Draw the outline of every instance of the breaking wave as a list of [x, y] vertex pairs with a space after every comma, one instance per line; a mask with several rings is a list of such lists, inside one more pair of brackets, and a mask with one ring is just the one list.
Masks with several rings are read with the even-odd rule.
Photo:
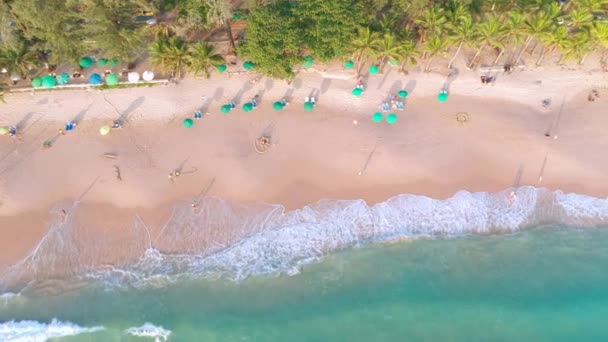
[[164, 328], [160, 326], [156, 326], [150, 323], [146, 323], [139, 327], [133, 327], [126, 329], [125, 333], [135, 336], [141, 337], [153, 338], [157, 342], [166, 342], [171, 334], [171, 331]]
[[362, 200], [324, 200], [295, 211], [287, 211], [280, 205], [245, 205], [233, 203], [214, 197], [203, 199], [195, 213], [188, 203], [177, 204], [163, 228], [154, 236], [139, 216], [130, 217], [128, 227], [112, 225], [111, 220], [101, 220], [103, 227], [91, 226], [85, 218], [85, 213], [76, 203], [67, 217], [51, 225], [49, 232], [28, 257], [5, 273], [0, 281], [5, 290], [34, 290], [52, 294], [58, 282], [62, 284], [59, 288], [83, 286], [92, 283], [103, 284], [112, 289], [149, 286], [160, 287], [180, 279], [196, 277], [223, 277], [238, 281], [254, 275], [279, 274], [297, 274], [301, 266], [336, 251], [372, 243], [402, 239], [445, 237], [466, 235], [507, 233], [538, 225], [553, 224], [584, 228], [608, 226], [608, 200], [530, 187], [524, 187], [497, 193], [470, 193], [462, 190], [447, 200], [437, 200], [422, 196], [400, 195], [371, 206]]
[[96, 332], [105, 329], [102, 327], [90, 327], [92, 328], [81, 327], [73, 323], [59, 321], [54, 319], [49, 323], [43, 323], [36, 321], [31, 321], [27, 320], [21, 321], [12, 321], [0, 323], [0, 341], [9, 342], [44, 342], [50, 339]]

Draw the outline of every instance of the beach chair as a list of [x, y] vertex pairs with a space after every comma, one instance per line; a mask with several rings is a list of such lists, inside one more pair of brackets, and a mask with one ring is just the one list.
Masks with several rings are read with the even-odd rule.
[[310, 97], [310, 102], [314, 104], [316, 103], [315, 97]]
[[388, 102], [383, 102], [381, 106], [381, 110], [384, 112], [386, 112], [390, 111], [390, 106]]
[[69, 122], [67, 122], [65, 127], [65, 131], [69, 131], [74, 130], [75, 126], [76, 128], [76, 123], [71, 121]]
[[393, 107], [396, 110], [403, 111], [404, 109], [404, 103], [401, 101], [396, 101]]
[[201, 119], [203, 115], [201, 111], [195, 111], [194, 114], [194, 119]]
[[232, 109], [236, 108], [236, 104], [233, 102], [229, 102], [231, 103], [227, 103], [230, 105], [231, 109]]

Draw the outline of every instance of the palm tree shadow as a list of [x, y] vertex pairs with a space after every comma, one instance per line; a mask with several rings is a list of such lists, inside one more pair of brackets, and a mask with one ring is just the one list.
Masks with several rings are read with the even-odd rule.
[[459, 72], [458, 68], [453, 68], [448, 75], [441, 89], [449, 92], [450, 90], [451, 83], [458, 78]]
[[387, 79], [389, 75], [393, 69], [389, 69], [384, 75], [384, 76], [379, 84], [378, 83], [377, 89], [381, 89]]
[[18, 132], [24, 129], [27, 123], [32, 117], [34, 114], [34, 112], [28, 112], [15, 126]]

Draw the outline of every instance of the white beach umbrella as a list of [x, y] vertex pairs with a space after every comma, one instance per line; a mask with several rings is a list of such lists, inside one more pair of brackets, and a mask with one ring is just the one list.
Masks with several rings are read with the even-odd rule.
[[16, 81], [14, 82], [21, 80], [21, 76], [17, 74], [14, 74], [10, 76], [11, 81]]
[[140, 78], [140, 74], [137, 72], [129, 72], [128, 75], [128, 81], [131, 83], [136, 83], [138, 82]]
[[154, 73], [151, 71], [145, 71], [142, 76], [145, 81], [150, 81], [154, 79]]

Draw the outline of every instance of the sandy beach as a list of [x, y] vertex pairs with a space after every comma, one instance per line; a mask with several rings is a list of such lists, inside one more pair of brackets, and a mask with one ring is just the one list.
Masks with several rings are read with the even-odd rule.
[[[104, 223], [110, 216], [118, 225], [131, 223], [135, 213], [154, 231], [159, 231], [172, 203], [179, 200], [192, 201], [203, 195], [218, 196], [231, 201], [277, 203], [291, 210], [324, 199], [363, 199], [373, 204], [396, 194], [417, 194], [446, 199], [459, 190], [494, 192], [517, 186], [529, 185], [603, 197], [608, 196], [608, 162], [604, 156], [608, 147], [606, 105], [608, 101], [608, 76], [597, 70], [538, 69], [498, 76], [495, 85], [481, 85], [478, 72], [454, 69], [452, 75], [412, 72], [408, 76], [387, 68], [383, 74], [367, 77], [365, 94], [357, 99], [350, 92], [356, 84], [354, 72], [337, 67], [322, 67], [317, 70], [302, 71], [290, 85], [283, 81], [264, 79], [252, 82], [256, 75], [214, 75], [210, 80], [186, 79], [174, 84], [130, 89], [42, 91], [6, 95], [7, 104], [1, 105], [0, 125], [18, 125], [20, 134], [19, 140], [3, 136], [0, 142], [0, 224], [2, 235], [0, 269], [24, 257], [45, 233], [52, 216], [48, 209], [79, 199], [91, 208], [97, 229], [107, 229]], [[401, 88], [409, 91], [404, 110], [393, 125], [372, 122], [371, 114]], [[105, 136], [98, 135], [99, 127], [121, 117], [126, 121], [123, 128]], [[272, 147], [264, 154], [256, 153], [254, 143], [261, 134], [271, 137]], [[196, 110], [210, 112], [188, 130], [180, 124]], [[318, 104], [311, 114], [301, 110], [304, 98], [314, 93]], [[241, 105], [259, 94], [260, 106], [250, 113], [243, 112]], [[79, 121], [76, 130], [57, 136], [58, 130], [69, 120]], [[238, 107], [228, 115], [219, 114], [219, 106], [234, 100]], [[285, 97], [291, 103], [281, 112], [272, 110], [272, 103]], [[446, 103], [439, 103], [435, 97], [445, 87], [451, 95]], [[601, 94], [595, 102], [586, 101], [592, 88]], [[173, 181], [167, 176], [176, 169], [183, 173]], [[55, 138], [52, 148], [42, 149], [42, 143]], [[546, 98], [552, 103], [548, 109], [541, 105]]]

